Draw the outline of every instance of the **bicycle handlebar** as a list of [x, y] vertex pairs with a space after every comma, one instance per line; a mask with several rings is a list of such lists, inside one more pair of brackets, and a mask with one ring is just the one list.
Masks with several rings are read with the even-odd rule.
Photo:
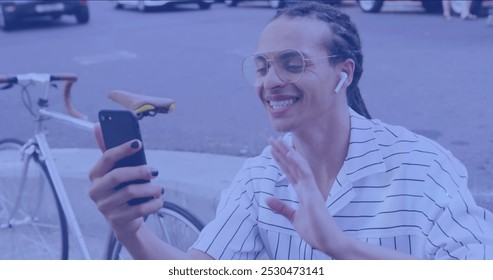
[[18, 82], [18, 81], [17, 77], [9, 77], [5, 76], [5, 77], [0, 76], [0, 84], [17, 84]]
[[50, 78], [51, 81], [62, 81], [73, 82], [77, 81], [77, 76], [72, 74], [60, 74], [58, 75], [51, 75]]
[[61, 75], [52, 75], [51, 78], [52, 81], [65, 81], [64, 92], [64, 105], [68, 113], [72, 116], [79, 119], [88, 120], [87, 116], [84, 115], [75, 109], [71, 102], [71, 90], [72, 86], [77, 80], [77, 76], [69, 74], [65, 74]]
[[71, 90], [72, 86], [77, 80], [77, 76], [73, 74], [56, 74], [34, 73], [30, 73], [26, 74], [21, 74], [14, 76], [0, 76], [0, 84], [8, 84], [4, 89], [9, 87], [11, 85], [19, 84], [23, 82], [42, 83], [46, 83], [60, 81], [65, 81], [64, 92], [64, 105], [69, 115], [76, 118], [85, 120], [87, 117], [76, 110], [71, 103]]
[[[109, 93], [108, 97], [126, 108], [133, 111], [137, 116], [140, 119], [146, 116], [153, 116], [159, 113], [170, 113], [175, 109], [176, 105], [173, 99], [161, 97], [149, 96], [132, 93], [118, 90], [115, 90]], [[6, 86], [0, 89], [6, 89], [16, 84], [20, 84], [24, 82], [27, 84], [32, 83], [37, 83], [46, 84], [50, 82], [65, 81], [64, 92], [64, 105], [69, 115], [78, 119], [87, 120], [87, 117], [76, 110], [71, 103], [71, 90], [72, 86], [77, 80], [77, 76], [73, 74], [56, 74], [34, 73], [29, 73], [27, 74], [21, 74], [14, 76], [0, 76], [0, 84], [6, 84]], [[48, 100], [42, 100], [44, 104]]]
[[35, 82], [44, 83], [52, 81], [60, 81], [73, 82], [77, 81], [77, 76], [72, 74], [56, 74], [34, 73], [30, 73], [26, 74], [20, 74], [13, 76], [0, 76], [0, 83], [11, 84], [17, 84], [21, 82]]

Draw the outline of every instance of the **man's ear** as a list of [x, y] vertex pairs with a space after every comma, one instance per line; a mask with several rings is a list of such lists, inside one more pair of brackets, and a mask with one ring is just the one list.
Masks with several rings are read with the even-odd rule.
[[349, 58], [342, 62], [341, 65], [341, 72], [345, 72], [348, 75], [347, 80], [345, 84], [345, 87], [347, 87], [350, 85], [351, 85], [353, 79], [355, 68], [355, 62], [353, 59]]

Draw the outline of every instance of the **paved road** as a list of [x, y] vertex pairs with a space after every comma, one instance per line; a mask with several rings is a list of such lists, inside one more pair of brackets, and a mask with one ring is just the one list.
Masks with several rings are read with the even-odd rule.
[[[109, 90], [119, 88], [156, 95], [165, 95], [177, 99], [178, 109], [169, 117], [145, 121], [142, 128], [148, 148], [245, 156], [257, 154], [265, 145], [267, 137], [273, 133], [251, 89], [243, 81], [239, 68], [242, 56], [253, 51], [257, 34], [273, 14], [272, 10], [259, 4], [243, 4], [235, 9], [216, 4], [208, 11], [200, 11], [193, 5], [170, 10], [143, 14], [135, 11], [115, 11], [108, 2], [91, 2], [91, 23], [85, 26], [76, 25], [72, 18], [64, 18], [58, 22], [32, 22], [12, 32], [0, 32], [0, 74], [31, 72], [74, 72], [81, 77], [76, 86], [75, 103], [93, 119], [100, 108], [117, 108], [104, 97]], [[380, 14], [363, 14], [351, 3], [340, 8], [350, 14], [359, 27], [365, 50], [365, 73], [360, 85], [372, 115], [389, 123], [400, 124], [435, 140], [453, 152], [469, 168], [470, 184], [480, 204], [493, 210], [492, 186], [493, 174], [493, 128], [491, 124], [493, 77], [491, 47], [493, 43], [493, 28], [486, 28], [483, 21], [465, 22], [458, 20], [446, 23], [439, 15], [429, 15], [415, 2], [388, 3]], [[58, 150], [56, 154], [66, 183], [77, 214], [82, 213], [81, 224], [94, 257], [98, 258], [103, 248], [107, 227], [86, 195], [88, 163], [77, 162], [76, 169], [65, 155], [73, 150]], [[17, 91], [0, 92], [1, 111], [0, 137], [13, 136], [26, 139], [32, 127], [28, 113], [24, 111]], [[55, 147], [95, 147], [91, 135], [52, 124], [50, 142]], [[201, 165], [195, 161], [198, 174], [222, 174], [217, 165]], [[185, 177], [173, 171], [174, 165], [162, 169], [171, 172], [164, 177], [174, 185]], [[53, 108], [61, 108], [58, 91], [52, 100]], [[217, 186], [227, 185], [227, 178], [216, 175]], [[75, 247], [71, 257], [80, 258], [80, 254]]]
[[[145, 14], [130, 10], [120, 11], [114, 10], [109, 2], [95, 1], [91, 3], [91, 23], [79, 27], [71, 17], [55, 23], [36, 21], [11, 32], [0, 32], [0, 73], [44, 72], [75, 72], [81, 77], [75, 88], [74, 102], [93, 119], [100, 108], [117, 108], [104, 97], [109, 90], [119, 88], [155, 95], [165, 95], [177, 99], [178, 109], [169, 117], [147, 121], [143, 124], [144, 138], [149, 148], [191, 151], [244, 156], [257, 154], [265, 145], [267, 137], [273, 133], [253, 92], [243, 80], [239, 68], [242, 56], [254, 50], [256, 37], [266, 22], [274, 14], [272, 10], [260, 4], [244, 4], [237, 8], [228, 8], [221, 4], [214, 5], [210, 11], [200, 11], [194, 5]], [[362, 36], [365, 53], [365, 73], [361, 83], [362, 92], [374, 117], [396, 124], [400, 124], [437, 141], [455, 154], [469, 168], [471, 188], [480, 194], [490, 193], [493, 179], [493, 128], [491, 124], [493, 77], [491, 47], [493, 43], [493, 29], [486, 27], [483, 21], [464, 22], [457, 19], [447, 23], [438, 15], [426, 14], [418, 2], [387, 3], [381, 14], [364, 14], [352, 2], [340, 8], [350, 14], [359, 27]], [[0, 126], [0, 137], [11, 135], [25, 139], [32, 128], [28, 113], [22, 110], [21, 100], [15, 90], [0, 94], [0, 117], [5, 120]], [[61, 126], [49, 126], [52, 131], [51, 144], [56, 147], [95, 147], [90, 135]], [[57, 109], [61, 106], [58, 93], [53, 96], [52, 106]]]

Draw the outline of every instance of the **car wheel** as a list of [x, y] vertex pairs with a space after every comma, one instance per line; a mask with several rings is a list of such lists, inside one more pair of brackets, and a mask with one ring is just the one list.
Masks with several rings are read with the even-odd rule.
[[12, 30], [15, 26], [15, 21], [13, 20], [9, 20], [5, 18], [4, 17], [3, 24], [3, 30], [7, 31]]
[[226, 6], [233, 7], [237, 6], [238, 2], [238, 0], [225, 0], [224, 2]]
[[358, 0], [358, 4], [362, 11], [372, 13], [379, 13], [383, 5], [384, 0]]
[[120, 3], [119, 3], [116, 1], [114, 1], [114, 8], [117, 9], [123, 9], [124, 7], [124, 5]]
[[281, 8], [285, 5], [285, 1], [283, 0], [269, 0], [269, 4], [271, 8], [276, 9]]
[[329, 1], [324, 1], [324, 3], [334, 6], [340, 5], [342, 4], [342, 0], [327, 0]]
[[77, 23], [82, 24], [88, 23], [90, 17], [89, 16], [89, 11], [88, 7], [84, 6], [86, 7], [81, 8], [76, 14]]
[[[422, 5], [427, 12], [430, 13], [441, 13], [442, 11], [442, 5], [441, 1], [436, 1], [422, 0]], [[458, 1], [451, 1], [452, 3]]]
[[211, 7], [211, 3], [200, 1], [199, 4], [199, 8], [203, 10], [209, 9]]

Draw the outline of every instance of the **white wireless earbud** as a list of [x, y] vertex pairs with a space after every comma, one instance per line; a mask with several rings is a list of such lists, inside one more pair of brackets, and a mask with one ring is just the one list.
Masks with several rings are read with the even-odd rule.
[[347, 79], [348, 78], [348, 74], [345, 72], [341, 72], [340, 75], [340, 80], [335, 89], [335, 93], [338, 94], [344, 83]]

